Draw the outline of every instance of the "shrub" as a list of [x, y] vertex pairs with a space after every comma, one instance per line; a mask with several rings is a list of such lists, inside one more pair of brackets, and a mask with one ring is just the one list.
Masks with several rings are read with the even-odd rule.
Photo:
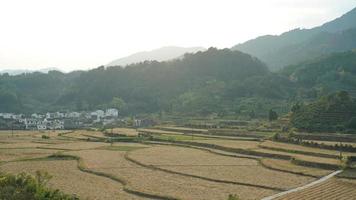
[[341, 165], [341, 166], [343, 169], [347, 169], [351, 167], [352, 163], [352, 161], [351, 157], [347, 156], [344, 156], [340, 159], [342, 160]]
[[278, 114], [274, 111], [271, 109], [269, 112], [268, 116], [269, 120], [270, 121], [274, 121], [278, 119]]
[[272, 137], [272, 140], [275, 141], [279, 141], [281, 137], [279, 133], [275, 133]]
[[228, 199], [229, 200], [240, 200], [240, 199], [237, 195], [233, 194], [229, 194]]
[[347, 124], [347, 128], [351, 129], [355, 129], [356, 131], [356, 117], [352, 117]]
[[63, 193], [58, 190], [53, 190], [46, 187], [45, 186], [50, 179], [52, 177], [46, 172], [37, 171], [36, 176], [32, 176], [25, 173], [21, 173], [16, 175], [6, 174], [0, 174], [0, 199], [13, 200], [47, 200], [51, 199], [60, 200], [77, 200], [80, 199], [74, 196], [67, 195]]
[[41, 135], [42, 139], [49, 139], [50, 137], [46, 135], [42, 135], [42, 137]]

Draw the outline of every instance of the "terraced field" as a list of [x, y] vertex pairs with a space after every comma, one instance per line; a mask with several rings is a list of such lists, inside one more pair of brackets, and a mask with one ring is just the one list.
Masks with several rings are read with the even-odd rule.
[[303, 190], [285, 195], [278, 198], [275, 199], [277, 200], [298, 200], [302, 199], [325, 200], [355, 200], [356, 198], [356, 180], [340, 179], [334, 178], [322, 183]]
[[70, 194], [75, 194], [83, 199], [88, 199], [92, 200], [97, 199], [105, 199], [109, 200], [114, 199], [142, 199], [136, 196], [131, 195], [123, 191], [123, 187], [121, 184], [109, 179], [79, 171], [77, 167], [77, 161], [73, 160], [61, 160], [57, 161], [38, 161], [16, 162], [8, 163], [0, 166], [0, 171], [11, 173], [16, 173], [25, 172], [33, 174], [38, 170], [46, 171], [54, 177], [49, 181], [49, 186], [55, 189], [59, 189], [64, 192]]
[[299, 174], [303, 174], [311, 176], [320, 177], [324, 176], [331, 173], [333, 171], [329, 170], [325, 170], [316, 168], [307, 167], [303, 166], [299, 166], [291, 163], [291, 161], [274, 159], [265, 158], [261, 160], [261, 163], [265, 166], [269, 168], [285, 171], [293, 172]]
[[[310, 140], [302, 140], [304, 141], [316, 143], [321, 144], [330, 145], [328, 146], [340, 145], [340, 142], [330, 141], [326, 141]], [[343, 145], [350, 145], [354, 147], [356, 147], [356, 143], [346, 142], [342, 142]]]
[[153, 148], [138, 150], [129, 154], [131, 158], [147, 165], [153, 165], [159, 168], [165, 169], [176, 172], [219, 180], [243, 183], [285, 189], [293, 188], [304, 184], [313, 181], [314, 179], [310, 177], [305, 177], [267, 169], [259, 165], [258, 161], [251, 159], [236, 158], [212, 154], [204, 151], [179, 147], [163, 146], [153, 147]]
[[[251, 141], [205, 138], [182, 134], [164, 133], [156, 134], [160, 142], [150, 141], [143, 143], [115, 142], [111, 144], [103, 142], [86, 141], [88, 137], [101, 137], [107, 139], [102, 132], [84, 131], [57, 133], [61, 132], [46, 132], [51, 137], [47, 140], [40, 137], [45, 133], [39, 132], [19, 132], [13, 137], [7, 133], [0, 137], [0, 171], [12, 173], [17, 173], [22, 171], [33, 173], [37, 170], [45, 170], [54, 176], [49, 185], [70, 194], [76, 194], [82, 199], [171, 199], [226, 200], [229, 194], [237, 194], [242, 200], [258, 199], [307, 184], [331, 172], [330, 170], [325, 170], [296, 165], [288, 160], [271, 159], [263, 154], [257, 156], [247, 155], [249, 151], [280, 155], [288, 155], [300, 160], [338, 165], [338, 159], [306, 155], [288, 151], [293, 147], [269, 142], [262, 143], [277, 149], [261, 148], [259, 141]], [[74, 156], [65, 160], [60, 160], [47, 157], [57, 153]], [[346, 185], [344, 179], [336, 179], [334, 187], [344, 189], [339, 185]], [[215, 149], [211, 146], [200, 146], [195, 144], [211, 144], [228, 148]], [[243, 152], [228, 151], [229, 149], [239, 149]], [[135, 129], [118, 129], [122, 131], [132, 131]], [[168, 142], [172, 139], [177, 142]], [[349, 192], [348, 187], [344, 191]]]
[[211, 144], [213, 144], [221, 146], [230, 148], [245, 149], [254, 149], [259, 147], [257, 146], [261, 143], [260, 142], [254, 141], [249, 141], [231, 140], [223, 140], [213, 139], [211, 140], [195, 140], [195, 142]]
[[40, 149], [37, 149], [33, 148], [27, 149], [19, 148], [21, 149], [0, 149], [0, 162], [5, 162], [17, 160], [28, 159], [45, 157], [55, 153], [60, 152], [56, 150]]
[[212, 199], [218, 199], [225, 200], [229, 194], [238, 194], [246, 199], [256, 199], [276, 193], [276, 191], [251, 187], [213, 182], [190, 177], [181, 176], [147, 168], [141, 166], [126, 160], [125, 157], [125, 152], [117, 151], [92, 150], [71, 152], [71, 154], [79, 156], [82, 158], [84, 163], [87, 168], [114, 176], [126, 181], [129, 189], [141, 191], [141, 192], [163, 196], [175, 197], [179, 199], [199, 199], [203, 200]]
[[116, 134], [120, 134], [128, 136], [136, 136], [138, 135], [138, 131], [136, 129], [130, 128], [116, 128], [112, 129], [107, 129], [106, 131], [110, 133], [111, 133], [112, 130], [112, 133]]
[[[340, 152], [339, 151], [329, 150], [317, 148], [307, 147], [299, 145], [290, 144], [278, 142], [274, 142], [268, 140], [260, 144], [260, 147], [274, 148], [278, 149], [282, 149], [288, 151], [296, 151], [305, 152], [318, 153], [322, 154], [329, 155], [339, 156]], [[345, 155], [356, 155], [356, 153], [347, 153], [346, 151]]]
[[254, 149], [254, 151], [259, 152], [272, 154], [281, 155], [285, 155], [293, 157], [297, 159], [306, 161], [311, 162], [329, 164], [336, 165], [340, 165], [340, 160], [336, 159], [319, 157], [315, 156], [311, 156], [300, 154], [284, 152], [280, 151], [265, 149]]
[[87, 142], [81, 141], [79, 142], [74, 142], [59, 144], [53, 144], [44, 146], [41, 148], [55, 149], [72, 150], [77, 150], [90, 149], [97, 148], [105, 146], [109, 146], [111, 144], [99, 142]]

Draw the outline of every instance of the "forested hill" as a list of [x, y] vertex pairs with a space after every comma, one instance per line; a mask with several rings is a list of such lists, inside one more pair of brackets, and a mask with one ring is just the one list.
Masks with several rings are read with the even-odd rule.
[[345, 52], [332, 54], [308, 61], [302, 63], [297, 65], [292, 65], [285, 68], [281, 71], [282, 74], [287, 76], [299, 85], [303, 87], [312, 89], [317, 92], [320, 93], [319, 96], [338, 91], [347, 91], [354, 97], [356, 97], [356, 50]]
[[211, 47], [208, 51], [191, 54], [186, 54], [183, 59], [164, 62], [158, 62], [154, 61], [135, 64], [125, 68], [119, 67], [100, 67], [96, 69], [84, 72], [75, 72], [67, 74], [55, 71], [46, 74], [40, 73], [33, 73], [14, 76], [4, 75], [0, 76], [0, 112], [38, 112], [50, 110], [87, 110], [112, 106], [114, 99], [121, 99], [125, 104], [125, 112], [130, 113], [147, 113], [163, 111], [172, 112], [187, 112], [199, 114], [214, 112], [220, 112], [225, 109], [234, 110], [233, 106], [239, 98], [250, 98], [254, 97], [276, 99], [282, 99], [288, 96], [293, 84], [286, 78], [270, 73], [265, 65], [259, 60], [244, 53], [227, 49], [219, 50]]
[[347, 129], [356, 129], [356, 101], [350, 97], [347, 92], [342, 91], [336, 93], [325, 96], [321, 98], [317, 101], [307, 105], [303, 105], [298, 104], [293, 107], [293, 113], [291, 118], [291, 122], [293, 126], [299, 129], [309, 131], [343, 131]]
[[235, 50], [239, 50], [250, 54], [257, 57], [267, 64], [273, 70], [280, 69], [285, 66], [311, 59], [330, 53], [346, 51], [356, 48], [356, 8], [341, 17], [325, 24], [321, 26], [310, 29], [296, 29], [277, 36], [271, 35], [262, 36], [252, 40], [250, 40], [242, 44], [235, 45], [232, 49]]

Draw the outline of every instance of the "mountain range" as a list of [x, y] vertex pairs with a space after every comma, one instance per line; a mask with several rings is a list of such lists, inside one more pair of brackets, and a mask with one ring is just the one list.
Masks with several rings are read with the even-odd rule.
[[161, 61], [165, 61], [175, 59], [183, 56], [184, 54], [189, 53], [194, 53], [200, 51], [205, 51], [206, 49], [202, 47], [188, 47], [188, 48], [172, 46], [168, 46], [149, 51], [145, 51], [136, 53], [122, 58], [117, 59], [107, 64], [106, 66], [125, 66], [131, 64], [147, 61], [154, 61], [152, 60]]
[[4, 74], [6, 73], [10, 75], [17, 75], [25, 73], [31, 73], [35, 72], [48, 73], [50, 71], [61, 71], [57, 68], [42, 68], [44, 69], [35, 70], [19, 69], [8, 69], [2, 70], [1, 69], [0, 74]]
[[[126, 64], [112, 64], [116, 66], [103, 66], [87, 71], [78, 71], [67, 73], [56, 71], [29, 73], [17, 75], [0, 74], [0, 112], [20, 112], [24, 113], [66, 110], [85, 110], [104, 109], [110, 107], [115, 107], [117, 102], [121, 102], [120, 113], [126, 115], [168, 113], [181, 115], [206, 115], [214, 113], [220, 116], [244, 116], [265, 117], [271, 108], [279, 113], [287, 113], [296, 102], [310, 102], [321, 97], [341, 90], [346, 91], [352, 96], [356, 97], [356, 51], [352, 50], [356, 45], [356, 28], [353, 28], [356, 9], [333, 21], [312, 29], [297, 29], [278, 36], [264, 36], [237, 46], [233, 49], [215, 49], [166, 47], [148, 52], [136, 54], [130, 61], [126, 58]], [[235, 49], [242, 47], [255, 52], [248, 53]], [[280, 65], [270, 64], [279, 61]]]
[[317, 27], [310, 29], [297, 29], [278, 35], [268, 35], [259, 37], [241, 44], [236, 45], [231, 49], [235, 50], [239, 50], [257, 57], [267, 64], [271, 70], [277, 70], [282, 68], [282, 67], [297, 63], [331, 53], [351, 50], [356, 48], [356, 8], [341, 16], [341, 17]]

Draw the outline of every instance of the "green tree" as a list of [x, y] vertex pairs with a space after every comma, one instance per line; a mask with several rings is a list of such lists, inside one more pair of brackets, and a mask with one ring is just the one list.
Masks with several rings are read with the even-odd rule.
[[356, 129], [356, 117], [352, 117], [349, 121], [347, 125], [347, 128], [352, 129]]
[[276, 112], [271, 109], [269, 112], [268, 119], [269, 117], [269, 121], [274, 121], [278, 119], [278, 114]]
[[110, 106], [119, 110], [119, 112], [123, 112], [126, 111], [127, 107], [127, 104], [126, 103], [122, 98], [118, 97], [114, 97], [111, 102], [110, 105]]

